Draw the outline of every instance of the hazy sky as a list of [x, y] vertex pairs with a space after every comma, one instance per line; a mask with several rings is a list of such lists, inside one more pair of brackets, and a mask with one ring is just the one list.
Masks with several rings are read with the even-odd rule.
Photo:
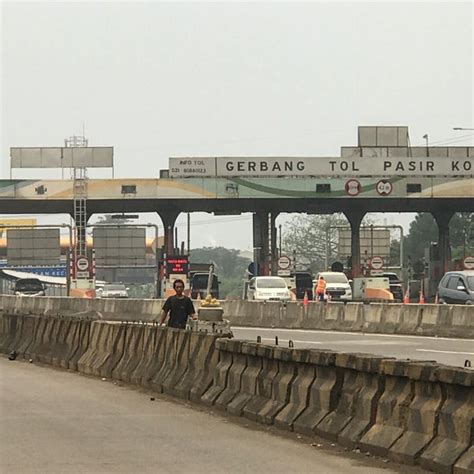
[[[357, 145], [357, 125], [409, 125], [412, 145], [424, 145], [423, 134], [428, 133], [431, 144], [473, 145], [473, 132], [455, 132], [452, 127], [473, 127], [473, 2], [358, 2], [262, 3], [58, 2], [2, 2], [2, 100], [1, 179], [9, 176], [9, 146], [60, 146], [66, 136], [82, 133], [83, 121], [90, 144], [115, 146], [115, 177], [157, 177], [160, 169], [167, 168], [168, 156], [217, 155], [276, 155], [339, 156], [340, 146]], [[192, 220], [206, 222], [193, 228], [193, 246], [214, 245], [251, 248], [251, 216], [227, 218], [220, 225], [212, 215], [198, 214]], [[60, 177], [60, 171], [15, 170], [14, 177]], [[387, 215], [387, 223], [400, 223], [400, 215]], [[57, 215], [46, 222], [64, 222], [64, 218]], [[90, 171], [92, 178], [111, 174]], [[180, 226], [180, 240], [185, 238], [184, 227]], [[144, 216], [142, 222], [149, 222], [155, 216]]]

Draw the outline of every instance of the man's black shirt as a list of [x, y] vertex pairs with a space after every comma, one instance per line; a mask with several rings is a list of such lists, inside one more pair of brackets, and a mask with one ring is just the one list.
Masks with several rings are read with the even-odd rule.
[[175, 328], [185, 329], [188, 317], [190, 315], [195, 313], [194, 307], [192, 302], [190, 298], [186, 296], [179, 298], [175, 295], [168, 297], [165, 302], [162, 309], [167, 313], [169, 312], [168, 326]]

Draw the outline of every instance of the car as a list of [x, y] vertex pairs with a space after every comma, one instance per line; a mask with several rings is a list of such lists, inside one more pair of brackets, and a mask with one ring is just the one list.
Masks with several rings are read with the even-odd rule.
[[39, 279], [35, 278], [23, 278], [16, 280], [14, 286], [13, 291], [16, 296], [45, 296], [46, 285], [43, 284]]
[[352, 289], [350, 285], [349, 281], [347, 277], [344, 273], [340, 272], [321, 272], [316, 275], [315, 285], [321, 276], [323, 277], [326, 283], [326, 294], [330, 296], [331, 300], [348, 301], [352, 301]]
[[474, 270], [467, 270], [463, 271], [451, 271], [446, 273], [441, 280], [438, 287], [438, 297], [440, 303], [459, 304], [474, 304]]
[[286, 282], [283, 278], [276, 276], [259, 276], [251, 279], [248, 284], [247, 297], [249, 300], [264, 301], [281, 301], [285, 302], [290, 301], [291, 295]]
[[128, 298], [128, 288], [126, 288], [124, 284], [118, 283], [114, 283], [112, 284], [105, 284], [101, 291], [98, 292], [98, 296], [105, 298]]
[[390, 291], [393, 295], [395, 301], [402, 302], [404, 295], [402, 283], [399, 279], [398, 275], [396, 273], [386, 272], [381, 275], [381, 277], [389, 279]]

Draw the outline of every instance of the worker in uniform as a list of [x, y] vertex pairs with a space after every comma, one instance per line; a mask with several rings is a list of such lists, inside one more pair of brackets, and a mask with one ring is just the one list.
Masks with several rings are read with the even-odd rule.
[[315, 291], [315, 293], [317, 296], [317, 300], [324, 302], [326, 290], [326, 283], [323, 277], [321, 275], [318, 279]]

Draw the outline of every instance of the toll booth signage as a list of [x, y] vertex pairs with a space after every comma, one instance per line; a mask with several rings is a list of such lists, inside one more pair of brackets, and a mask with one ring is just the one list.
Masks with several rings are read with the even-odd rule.
[[189, 270], [189, 260], [187, 256], [181, 257], [171, 257], [166, 260], [166, 275], [177, 274], [183, 274], [187, 275]]

